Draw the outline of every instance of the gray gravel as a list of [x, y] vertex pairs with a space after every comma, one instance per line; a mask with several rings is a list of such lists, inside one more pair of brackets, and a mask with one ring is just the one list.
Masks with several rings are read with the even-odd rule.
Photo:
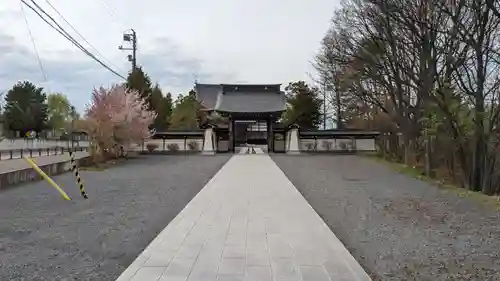
[[375, 280], [433, 280], [500, 280], [500, 214], [492, 208], [467, 198], [461, 198], [449, 191], [443, 190], [418, 180], [409, 178], [392, 170], [388, 167], [371, 159], [353, 156], [285, 156], [275, 155], [273, 159], [356, 258]]
[[73, 201], [65, 201], [45, 182], [30, 183], [6, 190], [0, 191], [0, 280], [52, 280], [115, 280], [121, 273], [165, 226], [171, 221], [228, 159], [229, 155], [212, 157], [194, 156], [151, 156], [144, 158], [131, 160], [123, 164], [104, 171], [84, 172], [82, 176], [89, 196], [88, 201], [80, 197], [73, 175], [66, 174], [54, 178], [71, 197]]

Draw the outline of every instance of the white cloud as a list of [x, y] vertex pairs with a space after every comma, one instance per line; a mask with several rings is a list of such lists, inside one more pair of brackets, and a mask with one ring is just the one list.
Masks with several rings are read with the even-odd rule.
[[[52, 0], [50, 1], [73, 26], [105, 57], [105, 61], [116, 67], [119, 72], [124, 74], [131, 68], [126, 58], [127, 53], [118, 50], [124, 29], [132, 27], [137, 31], [139, 42], [138, 62], [155, 82], [159, 82], [165, 90], [173, 93], [186, 92], [191, 88], [196, 74], [199, 82], [223, 83], [227, 82], [266, 83], [286, 83], [293, 80], [308, 79], [307, 73], [312, 71], [310, 61], [329, 25], [329, 20], [338, 1], [332, 0], [256, 0], [252, 1], [234, 0], [214, 0], [210, 1], [196, 0], [177, 1], [169, 0], [92, 0], [80, 1]], [[59, 34], [50, 28], [30, 10], [25, 8], [49, 82], [44, 84], [18, 1], [0, 1], [0, 91], [11, 87], [18, 80], [29, 79], [53, 91], [59, 91], [67, 94], [72, 102], [81, 110], [89, 98], [91, 89], [102, 84], [110, 84], [119, 80], [74, 47]], [[50, 7], [45, 0], [35, 0], [62, 24], [63, 20]], [[68, 26], [64, 26], [73, 36], [83, 42]]]

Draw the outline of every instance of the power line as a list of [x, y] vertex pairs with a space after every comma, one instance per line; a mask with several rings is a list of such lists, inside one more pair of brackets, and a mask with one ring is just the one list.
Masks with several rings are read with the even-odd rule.
[[76, 29], [58, 10], [49, 0], [45, 0], [49, 6], [53, 9], [74, 32], [85, 42], [100, 56], [104, 59], [112, 66], [115, 68], [119, 68], [103, 55], [79, 32]]
[[28, 31], [30, 37], [35, 53], [38, 63], [44, 79], [44, 81], [47, 85], [48, 81], [47, 76], [42, 62], [36, 45], [35, 40], [30, 27], [27, 17], [26, 13], [22, 4], [22, 2], [20, 2], [21, 9], [24, 16], [24, 18]]
[[108, 66], [91, 53], [84, 47], [79, 43], [68, 33], [49, 15], [33, 0], [31, 1], [38, 9], [50, 19], [52, 20], [57, 27], [56, 27], [51, 23], [39, 12], [33, 7], [24, 0], [19, 0], [37, 14], [42, 20], [64, 37], [79, 49], [111, 72], [122, 79], [126, 80], [126, 78]]
[[[48, 91], [50, 92], [50, 88], [48, 84], [48, 81], [47, 76], [36, 45], [35, 40], [30, 27], [27, 17], [27, 15], [21, 2], [20, 3], [21, 9], [24, 16], [25, 21], [31, 41], [33, 46], [38, 63], [44, 79], [45, 85]], [[26, 111], [21, 108], [18, 103], [14, 103], [14, 105], [22, 114], [26, 114]]]
[[56, 28], [51, 24], [37, 11], [32, 7], [25, 2], [25, 0], [20, 0], [24, 3], [34, 11], [48, 24], [62, 35], [76, 46], [82, 51], [86, 54], [92, 58], [104, 67], [116, 75], [125, 80], [125, 78], [120, 74], [111, 68], [91, 53], [77, 41], [60, 25], [59, 25], [55, 19], [51, 16], [33, 0], [30, 1], [56, 25], [59, 29]]
[[114, 21], [120, 28], [125, 29], [124, 25], [121, 22], [116, 14], [117, 13], [114, 13], [112, 9], [109, 9], [109, 7], [106, 1], [104, 0], [100, 0], [101, 3], [104, 8], [104, 9], [108, 14], [109, 15], [114, 19]]
[[[30, 26], [27, 17], [26, 13], [23, 6], [21, 2], [20, 1], [21, 10], [23, 14], [24, 18], [28, 31], [35, 53], [42, 75], [46, 84], [48, 84], [48, 81], [47, 76], [40, 57], [39, 54]], [[23, 115], [27, 112], [21, 108], [17, 102], [12, 103]], [[3, 93], [0, 95], [3, 96]]]

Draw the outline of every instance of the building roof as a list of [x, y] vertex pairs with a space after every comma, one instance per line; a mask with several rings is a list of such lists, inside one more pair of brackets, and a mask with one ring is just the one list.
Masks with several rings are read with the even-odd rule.
[[254, 92], [256, 93], [236, 92], [227, 92], [219, 95], [215, 106], [215, 110], [225, 112], [235, 112], [239, 113], [250, 112], [277, 112], [285, 110], [285, 96], [279, 93], [262, 93]]
[[336, 137], [343, 138], [375, 138], [379, 136], [380, 132], [376, 131], [372, 131], [359, 129], [349, 129], [341, 129], [319, 130], [300, 130], [300, 136], [306, 138], [338, 138]]
[[204, 133], [204, 130], [200, 129], [196, 129], [192, 130], [171, 130], [160, 132], [155, 132], [155, 134], [151, 137], [154, 139], [167, 139], [186, 138], [190, 138], [203, 137]]
[[215, 106], [217, 99], [218, 94], [222, 92], [222, 88], [220, 84], [196, 84], [195, 87], [196, 95], [197, 99], [206, 109], [213, 110]]
[[221, 112], [234, 113], [266, 113], [281, 112], [286, 109], [286, 102], [284, 93], [280, 89], [280, 84], [253, 85], [239, 84], [196, 84], [195, 88], [197, 94], [197, 98], [207, 110], [213, 110]]

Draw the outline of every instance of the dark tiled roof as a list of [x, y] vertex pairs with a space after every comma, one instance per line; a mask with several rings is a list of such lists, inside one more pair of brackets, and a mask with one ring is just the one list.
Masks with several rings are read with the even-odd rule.
[[280, 92], [280, 89], [281, 85], [279, 84], [221, 84], [223, 92], [227, 93], [228, 92], [233, 92], [237, 91], [250, 93], [259, 92], [266, 92], [275, 93]]
[[197, 84], [196, 83], [195, 88], [197, 99], [205, 108], [210, 110], [214, 109], [217, 99], [218, 94], [222, 92], [222, 88], [221, 85], [217, 84]]
[[280, 91], [280, 84], [260, 85], [220, 84], [221, 85], [211, 84], [196, 84], [197, 99], [208, 109], [223, 112], [245, 113], [248, 112], [260, 112], [264, 113], [271, 112], [280, 112], [285, 110], [286, 104], [284, 93]]
[[194, 129], [196, 130], [170, 130], [161, 132], [157, 132], [151, 137], [154, 139], [166, 138], [166, 139], [170, 138], [189, 137], [203, 137], [204, 133], [204, 130]]
[[377, 131], [372, 131], [356, 129], [334, 129], [330, 130], [300, 130], [300, 136], [307, 137], [354, 137], [352, 138], [361, 137], [376, 137], [381, 134]]
[[286, 101], [283, 93], [259, 93], [255, 92], [251, 93], [239, 92], [228, 92], [230, 93], [219, 94], [215, 108], [215, 110], [225, 112], [235, 112], [239, 113], [246, 112], [277, 112], [285, 110]]

